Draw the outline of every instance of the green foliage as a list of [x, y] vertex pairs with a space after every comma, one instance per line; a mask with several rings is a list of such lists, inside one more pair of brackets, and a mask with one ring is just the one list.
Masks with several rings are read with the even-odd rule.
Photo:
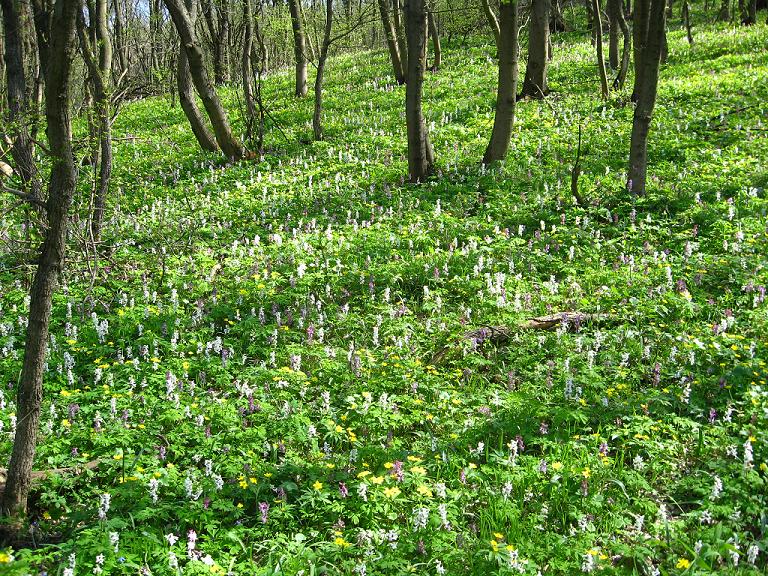
[[[572, 574], [593, 568], [607, 574], [761, 573], [766, 567], [768, 427], [766, 266], [765, 105], [768, 89], [768, 35], [764, 26], [743, 28], [698, 27], [693, 49], [678, 29], [670, 33], [670, 62], [664, 67], [650, 148], [652, 182], [647, 197], [630, 197], [623, 184], [632, 109], [623, 93], [602, 104], [591, 45], [575, 35], [554, 38], [550, 102], [521, 101], [509, 159], [494, 172], [478, 166], [491, 127], [496, 69], [491, 46], [477, 39], [445, 51], [443, 69], [425, 82], [425, 113], [438, 158], [438, 175], [422, 187], [405, 185], [404, 88], [393, 84], [384, 52], [340, 57], [329, 62], [325, 117], [327, 141], [301, 146], [311, 129], [311, 101], [293, 99], [289, 73], [269, 76], [262, 91], [271, 108], [265, 161], [230, 165], [197, 151], [180, 110], [157, 98], [128, 105], [117, 120], [114, 192], [104, 237], [112, 248], [93, 270], [76, 248], [85, 220], [76, 220], [66, 280], [55, 300], [37, 468], [68, 468], [99, 460], [96, 471], [55, 474], [34, 487], [29, 520], [36, 547], [19, 548], [3, 574], [63, 573], [74, 557], [76, 573], [137, 574], [398, 574]], [[2, 253], [0, 458], [10, 454], [16, 380], [23, 352], [27, 280], [14, 255]], [[569, 331], [520, 331], [499, 347], [463, 337], [472, 328], [507, 325], [561, 310], [608, 314], [616, 321]], [[584, 127], [582, 193], [588, 205], [574, 206], [569, 190], [579, 123]], [[3, 217], [4, 239], [23, 241], [20, 222]]]

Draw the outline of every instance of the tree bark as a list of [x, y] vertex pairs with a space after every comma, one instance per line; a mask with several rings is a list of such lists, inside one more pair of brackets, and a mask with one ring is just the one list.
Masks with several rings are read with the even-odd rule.
[[408, 73], [408, 53], [409, 55], [408, 49], [406, 33], [402, 20], [402, 15], [405, 8], [401, 4], [400, 0], [392, 0], [393, 12], [392, 10], [393, 24], [395, 29], [398, 46], [404, 72], [407, 77]]
[[295, 69], [295, 94], [298, 98], [306, 96], [308, 90], [307, 79], [307, 64], [305, 35], [298, 3], [301, 0], [288, 0], [291, 17], [294, 41]]
[[233, 136], [228, 117], [211, 82], [206, 69], [203, 54], [187, 11], [182, 0], [164, 0], [172, 19], [181, 38], [182, 45], [185, 51], [192, 80], [211, 122], [216, 140], [224, 155], [231, 159], [242, 159], [245, 155], [245, 150], [241, 143]]
[[[112, 168], [111, 113], [111, 88], [112, 46], [108, 23], [108, 0], [96, 0], [95, 4], [88, 3], [89, 17], [87, 26], [84, 15], [80, 13], [78, 27], [81, 43], [89, 73], [96, 111], [96, 133], [99, 144], [99, 173], [90, 225], [90, 230], [93, 242], [97, 243], [100, 239]], [[98, 50], [98, 57], [90, 37], [95, 38]]]
[[484, 13], [486, 17], [488, 23], [493, 33], [495, 41], [497, 48], [500, 44], [500, 34], [499, 23], [493, 10], [490, 5], [489, 0], [481, 0], [481, 5]]
[[560, 0], [551, 0], [550, 32], [552, 33], [568, 31], [563, 15]]
[[731, 0], [722, 0], [719, 11], [718, 10], [717, 20], [721, 22], [726, 22], [730, 20], [730, 4]]
[[314, 93], [313, 136], [315, 141], [319, 141], [323, 139], [322, 114], [323, 79], [325, 67], [331, 43], [331, 36], [333, 17], [333, 13], [332, 0], [326, 0], [326, 15], [324, 33], [318, 62], [317, 71], [314, 87]]
[[508, 150], [515, 114], [517, 84], [518, 80], [518, 0], [509, 0], [501, 3], [500, 8], [500, 45], [498, 46], [499, 64], [497, 94], [494, 123], [490, 140], [484, 155], [483, 164], [488, 164], [505, 159]]
[[428, 26], [429, 34], [432, 40], [433, 52], [433, 63], [430, 70], [434, 72], [438, 71], [441, 65], [441, 60], [442, 54], [439, 33], [433, 12], [430, 8], [428, 11]]
[[[206, 125], [205, 120], [197, 105], [185, 49], [182, 41], [179, 46], [176, 75], [179, 102], [190, 124], [191, 129], [198, 143], [202, 149], [211, 152], [217, 152], [219, 148], [215, 138]], [[186, 0], [186, 6], [191, 24], [195, 25], [197, 14], [197, 0]]]
[[34, 144], [28, 127], [31, 123], [29, 95], [30, 91], [27, 81], [24, 60], [25, 54], [23, 36], [23, 23], [21, 15], [21, 6], [19, 0], [0, 0], [4, 40], [4, 55], [8, 106], [6, 118], [8, 131], [12, 139], [11, 154], [22, 182], [22, 191], [37, 201], [41, 198], [42, 185], [34, 158]]
[[657, 93], [662, 44], [665, 31], [665, 17], [666, 13], [664, 0], [636, 0], [636, 6], [641, 3], [646, 3], [644, 10], [648, 14], [647, 39], [643, 42], [644, 50], [642, 57], [641, 81], [639, 85], [638, 98], [634, 113], [629, 158], [628, 182], [627, 186], [630, 191], [637, 194], [644, 194], [646, 190], [647, 152], [648, 135]]
[[632, 101], [636, 102], [639, 96], [640, 88], [643, 78], [643, 67], [642, 58], [645, 51], [648, 34], [649, 9], [650, 5], [649, 0], [635, 0], [633, 7], [633, 25], [632, 29], [634, 49], [634, 65], [635, 73], [632, 97]]
[[692, 46], [694, 42], [690, 20], [690, 5], [688, 0], [683, 0], [683, 4], [681, 10], [681, 14], [685, 28], [686, 32], [687, 39], [690, 46]]
[[628, 26], [619, 0], [617, 2], [618, 5], [617, 9], [617, 22], [623, 36], [623, 44], [621, 62], [618, 73], [614, 81], [614, 89], [620, 90], [624, 87], [629, 67], [629, 63], [631, 55], [631, 33]]
[[549, 92], [547, 84], [547, 73], [549, 60], [548, 55], [548, 50], [550, 30], [549, 25], [551, 0], [533, 0], [531, 16], [529, 27], [528, 56], [528, 61], [521, 95], [536, 98], [542, 98]]
[[618, 69], [620, 61], [619, 52], [619, 35], [621, 28], [618, 21], [621, 14], [621, 0], [607, 0], [607, 13], [609, 25], [609, 65], [612, 70]]
[[408, 73], [406, 87], [406, 115], [408, 150], [409, 179], [412, 183], [422, 181], [432, 173], [434, 162], [434, 152], [427, 132], [427, 128], [422, 109], [422, 100], [423, 82], [426, 65], [427, 19], [427, 9], [426, 0], [408, 0], [406, 6], [406, 28], [408, 51]]
[[252, 58], [253, 42], [253, 13], [251, 4], [251, 0], [242, 0], [244, 31], [241, 66], [241, 70], [246, 111], [246, 141], [250, 141], [252, 137], [252, 126], [257, 114], [253, 90]]
[[51, 312], [52, 297], [65, 257], [69, 210], [77, 181], [77, 171], [73, 155], [70, 116], [70, 92], [71, 66], [75, 49], [75, 24], [80, 2], [73, 0], [57, 0], [54, 7], [50, 35], [50, 58], [40, 60], [47, 63], [46, 102], [47, 134], [50, 151], [53, 160], [48, 187], [47, 213], [48, 223], [37, 268], [30, 293], [30, 305], [24, 356], [17, 398], [18, 423], [8, 470], [8, 476], [1, 507], [3, 514], [17, 518], [26, 512], [28, 494], [31, 483], [43, 390], [42, 385]]
[[389, 9], [387, 5], [387, 0], [378, 0], [378, 5], [381, 16], [383, 26], [388, 49], [395, 77], [397, 83], [401, 85], [405, 83], [405, 73], [397, 40], [395, 29], [390, 18]]
[[598, 0], [592, 0], [594, 16], [595, 36], [595, 40], [597, 60], [598, 69], [600, 80], [602, 98], [606, 100], [609, 96], [609, 88], [606, 71], [603, 52], [602, 26], [600, 5]]

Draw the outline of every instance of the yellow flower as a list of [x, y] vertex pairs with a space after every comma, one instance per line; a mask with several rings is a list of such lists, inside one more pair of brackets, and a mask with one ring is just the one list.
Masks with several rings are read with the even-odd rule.
[[392, 487], [384, 489], [384, 495], [389, 498], [395, 498], [402, 492], [399, 488], [395, 486], [396, 487]]
[[61, 422], [62, 426], [66, 428], [70, 427], [71, 425], [70, 421], [68, 419], [64, 418]]
[[372, 476], [371, 478], [371, 482], [378, 485], [382, 484], [384, 480], [384, 477], [382, 476]]
[[371, 472], [367, 470], [364, 470], [357, 474], [357, 478], [363, 478], [371, 474]]
[[411, 468], [411, 472], [414, 474], [425, 475], [427, 470], [422, 467], [418, 466], [415, 466]]
[[113, 457], [113, 459], [118, 461], [123, 459], [123, 454], [121, 453], [119, 454], [115, 454]]
[[339, 536], [337, 537], [336, 537], [334, 541], [335, 545], [340, 547], [343, 548], [351, 546], [351, 543], [347, 542], [343, 537]]
[[0, 552], [0, 564], [6, 563], [10, 563], [13, 559], [14, 558], [10, 555], [6, 553], [2, 552]]
[[691, 563], [688, 559], [684, 558], [680, 558], [677, 562], [676, 564], [676, 568], [681, 569], [686, 569], [690, 567]]
[[560, 471], [563, 467], [563, 465], [562, 463], [558, 461], [559, 462], [554, 462], [552, 465], [552, 469], [556, 471]]
[[319, 491], [323, 488], [323, 484], [319, 481], [315, 481], [313, 485], [312, 485], [315, 490]]
[[237, 506], [238, 510], [239, 509], [243, 508], [243, 504], [242, 503], [238, 503]]
[[384, 469], [389, 469], [393, 468], [394, 464], [392, 462], [388, 462], [384, 463]]
[[417, 491], [420, 494], [428, 498], [431, 498], [433, 494], [430, 488], [423, 484], [418, 486]]
[[581, 473], [584, 478], [589, 478], [591, 475], [591, 471], [589, 467], [585, 467]]
[[496, 532], [497, 533], [493, 533], [494, 538], [497, 540], [504, 540], [504, 535], [500, 533]]

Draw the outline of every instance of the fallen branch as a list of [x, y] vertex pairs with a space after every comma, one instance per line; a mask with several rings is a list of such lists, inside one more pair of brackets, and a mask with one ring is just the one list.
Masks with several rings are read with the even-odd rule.
[[[51, 476], [57, 475], [72, 474], [78, 475], [87, 470], [94, 470], [98, 468], [99, 464], [99, 460], [93, 460], [83, 464], [75, 466], [38, 471], [32, 471], [32, 484], [41, 482]], [[4, 492], [6, 483], [7, 473], [7, 469], [0, 469], [0, 495]]]
[[[512, 339], [514, 335], [520, 332], [530, 330], [542, 330], [551, 331], [561, 327], [568, 332], [578, 332], [585, 324], [609, 324], [618, 322], [618, 318], [608, 314], [593, 314], [565, 311], [550, 315], [534, 317], [512, 326], [484, 326], [465, 333], [461, 336], [459, 342], [470, 341], [475, 346], [488, 343], [498, 346], [504, 345]], [[450, 345], [444, 347], [433, 356], [431, 363], [435, 364], [441, 361], [451, 349]]]

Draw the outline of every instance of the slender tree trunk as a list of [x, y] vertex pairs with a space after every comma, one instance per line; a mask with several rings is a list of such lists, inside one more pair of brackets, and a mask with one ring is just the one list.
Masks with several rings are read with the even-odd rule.
[[393, 24], [395, 29], [399, 51], [404, 72], [407, 76], [409, 68], [408, 63], [408, 54], [409, 56], [405, 27], [402, 22], [402, 18], [403, 8], [399, 0], [392, 0], [393, 12], [392, 10]]
[[629, 157], [628, 188], [632, 193], [641, 194], [646, 193], [647, 149], [648, 135], [657, 93], [662, 44], [665, 31], [665, 17], [666, 13], [664, 0], [636, 0], [636, 5], [642, 2], [646, 4], [645, 10], [648, 15], [647, 38], [643, 44], [645, 48], [642, 58], [641, 80], [634, 114]]
[[726, 22], [730, 20], [730, 4], [731, 0], [721, 0], [720, 8], [718, 12], [717, 20], [721, 22]]
[[224, 155], [231, 159], [242, 159], [245, 155], [245, 150], [241, 143], [233, 136], [228, 117], [224, 109], [206, 70], [203, 54], [187, 11], [182, 0], [164, 0], [180, 36], [182, 44], [185, 49], [191, 77], [211, 122], [216, 140]]
[[79, 3], [73, 0], [57, 0], [54, 6], [50, 30], [50, 59], [40, 59], [48, 65], [46, 89], [46, 110], [48, 143], [53, 160], [48, 189], [47, 212], [48, 224], [30, 294], [30, 304], [24, 355], [17, 399], [18, 422], [1, 507], [3, 515], [18, 517], [26, 512], [38, 431], [43, 390], [42, 385], [51, 312], [52, 297], [65, 257], [69, 210], [76, 187], [77, 173], [73, 155], [70, 116], [70, 92], [71, 66], [75, 48], [75, 25]]
[[326, 63], [331, 43], [331, 37], [333, 13], [332, 0], [326, 0], [326, 15], [324, 33], [318, 62], [317, 71], [314, 87], [314, 98], [315, 96], [313, 119], [313, 136], [315, 141], [323, 140], [322, 113], [323, 77]]
[[28, 127], [32, 122], [28, 96], [30, 92], [27, 82], [24, 61], [23, 25], [20, 11], [21, 7], [18, 0], [0, 0], [0, 7], [2, 11], [2, 18], [5, 52], [4, 56], [8, 104], [6, 129], [13, 140], [11, 154], [21, 179], [24, 192], [38, 201], [41, 197], [41, 183], [34, 157], [34, 144]]
[[408, 51], [408, 74], [406, 86], [406, 114], [408, 149], [409, 178], [411, 182], [421, 182], [432, 172], [434, 163], [434, 153], [430, 142], [422, 109], [422, 96], [423, 82], [426, 65], [427, 19], [427, 9], [426, 0], [408, 0], [406, 7], [406, 28]]
[[688, 0], [683, 0], [683, 4], [681, 9], [681, 13], [683, 21], [686, 31], [686, 35], [690, 46], [692, 46], [694, 42], [690, 21], [690, 5]]
[[433, 63], [431, 69], [434, 72], [438, 71], [441, 65], [441, 59], [442, 55], [441, 46], [438, 28], [435, 19], [432, 9], [428, 10], [428, 25], [429, 35], [431, 36], [433, 48]]
[[405, 71], [403, 67], [395, 30], [389, 15], [389, 8], [387, 4], [387, 0], [377, 0], [385, 35], [386, 40], [395, 77], [397, 83], [401, 85], [405, 83]]
[[617, 19], [617, 23], [622, 32], [623, 38], [623, 44], [621, 62], [619, 71], [614, 81], [614, 89], [620, 90], [624, 88], [629, 67], [631, 52], [631, 33], [623, 13], [623, 10], [619, 7]]
[[643, 80], [643, 71], [642, 57], [645, 52], [648, 35], [648, 22], [649, 16], [648, 12], [650, 4], [649, 0], [635, 0], [633, 8], [633, 25], [632, 29], [634, 49], [634, 67], [635, 73], [632, 97], [632, 101], [636, 102], [639, 95], [640, 87]]
[[[99, 144], [99, 172], [90, 227], [93, 242], [97, 243], [100, 239], [112, 167], [111, 114], [111, 87], [112, 45], [108, 24], [108, 0], [96, 0], [95, 4], [89, 3], [89, 16], [87, 25], [84, 15], [80, 14], [78, 27], [80, 34], [80, 39], [89, 73], [96, 112], [95, 130]], [[91, 38], [95, 38], [97, 44], [93, 44]]]
[[547, 78], [547, 72], [549, 60], [548, 55], [548, 47], [550, 38], [549, 17], [551, 0], [533, 0], [531, 16], [529, 27], [528, 61], [521, 95], [536, 98], [542, 98], [548, 93]]
[[[217, 152], [219, 148], [215, 138], [206, 125], [205, 120], [196, 103], [185, 47], [181, 42], [177, 59], [177, 85], [180, 104], [190, 124], [191, 129], [198, 143], [202, 149], [211, 152]], [[186, 6], [191, 24], [194, 28], [197, 15], [197, 0], [186, 0]]]
[[121, 0], [113, 0], [114, 18], [114, 38], [115, 50], [120, 73], [128, 69], [127, 56], [126, 50], [124, 16]]
[[603, 53], [602, 26], [600, 5], [598, 0], [592, 0], [594, 16], [595, 36], [595, 40], [598, 68], [601, 88], [601, 92], [603, 99], [609, 98], [609, 88]]
[[[259, 18], [254, 19], [254, 33], [256, 41], [258, 45], [259, 53], [259, 70], [262, 75], [267, 73], [269, 69], [269, 54], [265, 39], [264, 32], [261, 27]], [[261, 12], [261, 2], [259, 2], [259, 12]]]
[[607, 0], [607, 13], [609, 25], [609, 65], [612, 70], [618, 70], [620, 61], [619, 52], [619, 34], [621, 30], [618, 19], [621, 13], [621, 0]]
[[563, 15], [560, 0], [551, 0], [550, 32], [552, 33], [568, 31]]
[[490, 140], [484, 155], [483, 164], [490, 164], [494, 162], [504, 160], [508, 151], [515, 115], [516, 97], [518, 78], [518, 0], [510, 0], [500, 4], [500, 45], [498, 46], [499, 64], [497, 94], [494, 123]]
[[218, 33], [217, 41], [218, 53], [216, 54], [217, 64], [215, 79], [215, 83], [218, 85], [226, 84], [230, 78], [230, 61], [229, 56], [230, 34], [230, 28], [229, 5], [228, 0], [219, 0], [220, 4], [217, 7]]
[[302, 97], [306, 96], [308, 90], [307, 81], [307, 64], [305, 34], [303, 28], [301, 15], [298, 2], [301, 0], [288, 0], [291, 17], [294, 41], [295, 71], [296, 84], [295, 87], [295, 96]]
[[486, 17], [488, 23], [493, 33], [495, 41], [497, 48], [500, 44], [500, 34], [499, 23], [493, 10], [490, 5], [489, 0], [481, 0], [481, 5], [484, 13]]
[[242, 0], [243, 13], [244, 33], [241, 65], [241, 69], [244, 97], [246, 109], [246, 141], [250, 142], [252, 138], [252, 129], [253, 123], [257, 115], [256, 104], [254, 97], [253, 88], [252, 60], [251, 56], [253, 49], [253, 13], [251, 4], [251, 0]]

